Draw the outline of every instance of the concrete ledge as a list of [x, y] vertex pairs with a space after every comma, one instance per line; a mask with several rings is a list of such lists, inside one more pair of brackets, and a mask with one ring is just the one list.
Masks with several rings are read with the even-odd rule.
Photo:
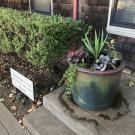
[[76, 135], [75, 133], [59, 120], [46, 109], [43, 107], [42, 107], [38, 109], [34, 112], [33, 112], [30, 114], [26, 116], [25, 116], [23, 120], [24, 124], [27, 128], [32, 134], [33, 135]]
[[80, 135], [134, 135], [135, 133], [135, 127], [134, 129], [135, 121], [135, 86], [131, 87], [128, 86], [129, 80], [132, 80], [134, 83], [134, 79], [131, 79], [130, 76], [123, 74], [122, 77], [120, 85], [120, 89], [123, 95], [125, 100], [128, 104], [128, 106], [129, 112], [125, 115], [124, 116], [118, 113], [119, 118], [117, 119], [111, 120], [107, 120], [105, 117], [101, 124], [96, 125], [91, 122], [83, 120], [78, 120], [71, 117], [71, 113], [60, 101], [60, 97], [61, 93], [65, 90], [65, 87], [64, 86], [60, 88], [45, 96], [44, 96], [43, 100], [43, 104], [48, 110], [65, 124], [77, 134]]
[[67, 110], [66, 107], [65, 107], [60, 103], [59, 98], [60, 93], [65, 90], [65, 87], [63, 86], [49, 94], [45, 96], [44, 96], [43, 100], [43, 104], [45, 108], [46, 108], [54, 115], [59, 119], [71, 129], [78, 135], [98, 135], [98, 133], [96, 129], [94, 124], [93, 123], [83, 124], [86, 122], [82, 123], [81, 121], [77, 120], [71, 118], [70, 115]]

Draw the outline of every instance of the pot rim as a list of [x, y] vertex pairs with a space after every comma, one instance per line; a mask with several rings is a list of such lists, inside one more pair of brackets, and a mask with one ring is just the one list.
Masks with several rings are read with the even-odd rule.
[[107, 76], [119, 73], [120, 72], [126, 67], [126, 62], [124, 61], [122, 61], [120, 66], [114, 70], [108, 70], [103, 72], [101, 71], [91, 71], [85, 68], [78, 68], [77, 71], [80, 72], [87, 74], [95, 75], [106, 76]]

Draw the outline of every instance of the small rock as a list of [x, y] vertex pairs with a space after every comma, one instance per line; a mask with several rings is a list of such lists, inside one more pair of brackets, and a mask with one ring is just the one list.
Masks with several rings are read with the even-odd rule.
[[12, 98], [14, 94], [12, 92], [10, 95], [9, 93], [9, 98]]
[[42, 105], [42, 101], [38, 101], [37, 103], [37, 107], [41, 106]]
[[132, 72], [129, 68], [125, 68], [123, 71], [123, 73], [130, 75], [132, 74]]
[[10, 87], [11, 85], [12, 84], [7, 84], [7, 87]]
[[18, 123], [22, 125], [23, 123], [23, 122], [20, 118], [18, 122]]
[[2, 98], [1, 97], [0, 102], [4, 102], [5, 100], [6, 99]]
[[16, 90], [14, 88], [13, 90], [12, 88], [11, 93], [16, 94]]
[[128, 85], [129, 87], [133, 87], [135, 85], [133, 81], [130, 81]]
[[41, 98], [44, 96], [42, 95], [38, 96]]
[[50, 92], [52, 92], [55, 88], [55, 86], [53, 86], [50, 88]]
[[11, 106], [11, 110], [14, 111], [18, 110], [17, 109], [17, 107], [15, 106]]

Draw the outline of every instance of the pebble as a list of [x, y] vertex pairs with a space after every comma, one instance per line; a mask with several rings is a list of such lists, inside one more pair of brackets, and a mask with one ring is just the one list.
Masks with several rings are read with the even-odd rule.
[[16, 94], [16, 92], [17, 94], [16, 89], [12, 89], [11, 92], [11, 93]]
[[55, 86], [53, 86], [50, 88], [50, 92], [52, 92], [55, 88]]
[[123, 70], [123, 73], [130, 75], [132, 74], [132, 71], [130, 69], [126, 68]]
[[9, 96], [9, 98], [12, 98], [14, 94], [12, 93], [10, 93]]
[[18, 123], [22, 125], [23, 123], [23, 122], [20, 118], [18, 122]]
[[6, 99], [2, 98], [1, 97], [0, 102], [4, 102], [5, 100]]
[[128, 85], [130, 86], [128, 87], [133, 87], [135, 85], [133, 81], [130, 81]]
[[38, 107], [42, 105], [42, 101], [37, 101], [37, 107]]
[[14, 111], [18, 110], [17, 109], [17, 107], [15, 106], [11, 106], [11, 110]]

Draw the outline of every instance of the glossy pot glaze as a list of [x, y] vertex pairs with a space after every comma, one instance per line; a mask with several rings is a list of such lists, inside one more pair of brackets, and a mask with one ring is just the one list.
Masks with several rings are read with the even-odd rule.
[[115, 98], [118, 91], [120, 79], [121, 77], [121, 73], [125, 66], [125, 63], [123, 63], [115, 70], [111, 70], [103, 72], [98, 71], [94, 72], [88, 71], [90, 70], [80, 68], [77, 72], [77, 77], [72, 91], [73, 99], [80, 107], [91, 110], [101, 110], [111, 106]]

